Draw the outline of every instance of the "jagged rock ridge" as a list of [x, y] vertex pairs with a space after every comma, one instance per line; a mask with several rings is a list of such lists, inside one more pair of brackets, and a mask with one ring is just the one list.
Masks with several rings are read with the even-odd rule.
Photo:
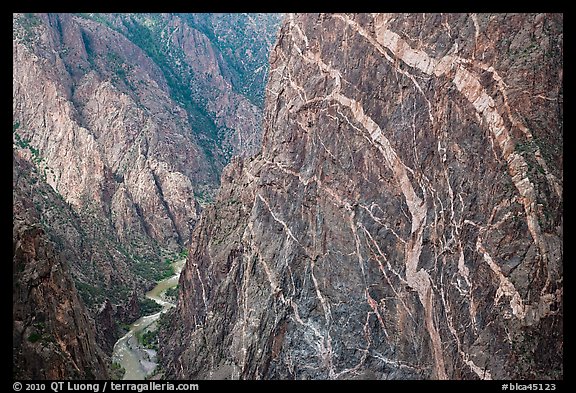
[[[231, 154], [249, 154], [259, 141], [261, 109], [238, 91], [231, 79], [239, 77], [232, 67], [232, 59], [241, 56], [247, 68], [267, 61], [268, 43], [278, 21], [276, 16], [253, 28], [253, 32], [232, 42], [228, 47], [238, 51], [224, 57], [214, 40], [220, 36], [216, 28], [205, 27], [206, 34], [194, 28], [190, 17], [167, 14], [15, 14], [13, 49], [13, 113], [16, 138], [34, 149], [38, 167], [46, 173], [47, 181], [80, 214], [93, 221], [93, 231], [106, 231], [122, 247], [117, 248], [136, 264], [156, 265], [161, 248], [176, 251], [188, 241], [202, 204], [209, 200], [218, 185], [219, 173]], [[263, 92], [264, 79], [246, 89], [256, 97]], [[111, 289], [110, 279], [101, 276], [105, 288]], [[194, 17], [208, 24], [211, 15]], [[105, 267], [97, 263], [95, 269], [105, 276]], [[255, 53], [251, 57], [245, 55], [251, 47]]]
[[[164, 259], [173, 257], [189, 239], [202, 204], [209, 202], [218, 186], [220, 172], [232, 155], [251, 155], [259, 144], [264, 85], [267, 73], [267, 58], [280, 16], [267, 14], [212, 15], [162, 14], [13, 14], [13, 148], [19, 160], [29, 161], [39, 171], [24, 198], [35, 205], [34, 222], [27, 222], [28, 216], [23, 217], [22, 227], [40, 225], [40, 239], [51, 244], [46, 258], [36, 263], [39, 270], [66, 261], [67, 266], [57, 278], [70, 290], [70, 275], [96, 326], [96, 342], [109, 355], [120, 332], [118, 322], [130, 323], [139, 316], [139, 302], [144, 292], [168, 270]], [[14, 306], [27, 312], [36, 305], [47, 319], [58, 317], [30, 298], [14, 295]], [[63, 366], [58, 373], [34, 373], [39, 378], [88, 378], [90, 374]], [[26, 362], [17, 365], [40, 362], [44, 348], [38, 344], [24, 348]], [[14, 285], [27, 288], [29, 278], [14, 274]], [[236, 20], [245, 21], [246, 27], [240, 33], [232, 30]], [[74, 353], [62, 355], [62, 362], [77, 362]], [[17, 315], [28, 323], [31, 316]], [[47, 182], [56, 193], [47, 192]], [[15, 326], [14, 335], [23, 333]], [[100, 370], [95, 368], [94, 375], [101, 376]]]
[[194, 233], [188, 261], [181, 276], [179, 298], [161, 354], [169, 378], [388, 379], [392, 378], [485, 379], [563, 378], [563, 272], [562, 123], [563, 17], [556, 14], [446, 14], [442, 15], [310, 14], [287, 17], [272, 53], [261, 154], [245, 160], [236, 160], [225, 169], [217, 202], [204, 211]]

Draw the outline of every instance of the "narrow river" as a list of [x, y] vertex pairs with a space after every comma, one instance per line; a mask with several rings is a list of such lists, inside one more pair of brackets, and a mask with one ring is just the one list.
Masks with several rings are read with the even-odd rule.
[[137, 336], [143, 334], [148, 331], [153, 331], [157, 329], [157, 321], [162, 314], [175, 305], [167, 300], [164, 295], [166, 290], [177, 286], [180, 274], [186, 259], [184, 258], [173, 263], [175, 275], [161, 281], [150, 291], [145, 296], [154, 301], [162, 306], [162, 310], [154, 314], [141, 317], [130, 326], [130, 330], [122, 337], [117, 341], [113, 349], [113, 362], [118, 363], [125, 369], [124, 380], [143, 380], [154, 372], [157, 365], [156, 358], [156, 351], [151, 349], [144, 348], [138, 341]]

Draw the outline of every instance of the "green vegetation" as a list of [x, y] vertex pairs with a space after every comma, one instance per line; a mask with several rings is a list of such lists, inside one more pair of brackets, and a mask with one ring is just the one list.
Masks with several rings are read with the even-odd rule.
[[124, 335], [126, 333], [130, 330], [130, 328], [131, 324], [122, 322], [118, 324], [118, 325], [122, 331]]
[[163, 307], [151, 299], [145, 298], [141, 300], [140, 299], [139, 305], [141, 313], [141, 315], [148, 315], [153, 314], [159, 312], [162, 308]]
[[40, 330], [44, 330], [45, 328], [45, 323], [41, 321], [39, 322], [37, 322], [34, 324], [36, 328]]
[[162, 274], [161, 279], [165, 279], [170, 277], [174, 275], [175, 273], [174, 269], [169, 263], [162, 272]]
[[203, 207], [214, 202], [213, 198], [208, 192], [204, 191], [194, 191], [194, 197], [197, 202]]
[[24, 149], [28, 149], [30, 146], [30, 140], [26, 139], [21, 137], [19, 133], [15, 131], [13, 131], [13, 133], [15, 138], [15, 142], [17, 146]]
[[126, 371], [119, 363], [113, 362], [111, 368], [110, 372], [110, 376], [112, 380], [121, 380], [123, 377]]
[[96, 54], [93, 48], [91, 39], [90, 38], [87, 33], [83, 30], [81, 30], [81, 36], [87, 56], [87, 59], [90, 64], [91, 68], [96, 69], [98, 69], [96, 62]]
[[[131, 291], [131, 289], [125, 285], [111, 286], [107, 288], [103, 286], [96, 286], [84, 283], [79, 281], [75, 281], [75, 285], [80, 296], [85, 305], [90, 308], [99, 307], [108, 297], [114, 303], [118, 303], [129, 298]], [[99, 279], [95, 279], [95, 283], [101, 282]]]
[[37, 39], [36, 29], [41, 23], [41, 19], [37, 16], [31, 13], [24, 13], [21, 17], [16, 20], [16, 22], [21, 28], [18, 36], [24, 44], [24, 45], [30, 49], [33, 41]]
[[125, 62], [123, 58], [117, 54], [113, 52], [108, 52], [106, 55], [106, 62], [114, 74], [112, 77], [112, 82], [117, 86], [122, 83], [126, 85], [127, 87], [133, 91], [136, 91], [136, 87], [132, 81], [130, 80], [129, 76], [133, 69], [133, 66]]
[[40, 171], [41, 176], [43, 180], [47, 180], [47, 174], [50, 173], [55, 179], [55, 173], [53, 169], [48, 166], [41, 156], [38, 149], [31, 145], [31, 140], [25, 138], [20, 135], [17, 131], [20, 127], [19, 121], [13, 122], [13, 129], [14, 143], [18, 148], [22, 149], [29, 150], [31, 154], [32, 162], [37, 166]]
[[128, 29], [126, 36], [135, 44], [141, 48], [161, 69], [166, 80], [172, 99], [176, 102], [188, 113], [190, 122], [201, 136], [199, 144], [210, 161], [214, 159], [212, 151], [221, 144], [221, 136], [212, 116], [208, 111], [206, 95], [201, 84], [197, 80], [191, 67], [187, 65], [183, 50], [164, 44], [161, 32], [167, 28], [161, 16], [157, 17], [142, 20], [133, 17], [130, 22], [125, 24]]
[[160, 280], [173, 276], [175, 273], [174, 269], [171, 265], [173, 261], [167, 260], [165, 260], [165, 265], [162, 269], [161, 271], [161, 275]]
[[175, 301], [177, 298], [179, 290], [179, 286], [177, 285], [176, 287], [170, 288], [165, 291], [165, 296], [169, 299], [173, 301]]
[[162, 377], [164, 373], [164, 371], [161, 366], [161, 364], [157, 364], [157, 365], [152, 373], [152, 374], [149, 375], [145, 377], [145, 380], [152, 380], [163, 379]]
[[155, 330], [149, 330], [142, 333], [144, 334], [139, 334], [137, 338], [139, 342], [144, 348], [157, 350], [158, 348], [158, 342], [157, 331]]
[[36, 343], [38, 341], [42, 338], [42, 336], [41, 334], [37, 332], [32, 332], [28, 337], [28, 341], [32, 343]]
[[156, 28], [157, 24], [151, 24], [152, 28], [144, 25], [134, 18], [131, 18], [130, 23], [126, 24], [128, 28], [128, 38], [142, 49], [160, 66], [168, 66], [164, 51], [159, 41], [159, 34], [153, 34], [158, 32]]
[[524, 142], [517, 142], [515, 148], [516, 152], [523, 156], [527, 165], [528, 169], [527, 174], [531, 182], [536, 182], [536, 173], [539, 173], [541, 175], [545, 175], [544, 169], [541, 166], [536, 160], [534, 156], [535, 152], [539, 149], [539, 147], [535, 140], [531, 140]]
[[177, 273], [173, 269], [172, 264], [177, 261], [188, 256], [188, 250], [183, 249], [178, 253], [168, 254], [163, 257], [163, 263], [158, 263], [148, 259], [142, 259], [136, 256], [133, 256], [136, 262], [133, 267], [135, 272], [140, 276], [156, 282], [172, 276]]
[[46, 343], [55, 341], [53, 336], [49, 333], [45, 331], [46, 326], [44, 320], [38, 320], [39, 318], [43, 318], [39, 315], [36, 322], [33, 324], [34, 330], [28, 337], [28, 342], [35, 343], [41, 340]]
[[77, 13], [76, 15], [81, 17], [95, 21], [104, 25], [113, 30], [117, 31], [116, 27], [111, 24], [102, 14], [98, 13]]
[[127, 78], [126, 77], [126, 69], [129, 67], [120, 56], [113, 52], [108, 52], [106, 55], [106, 59], [108, 64], [116, 75], [123, 79]]
[[134, 257], [135, 262], [133, 266], [133, 269], [136, 274], [142, 277], [156, 282], [168, 277], [174, 274], [174, 270], [170, 265], [171, 261], [166, 263], [166, 260], [161, 264], [153, 261], [149, 259], [142, 259], [138, 257]]
[[93, 305], [102, 303], [106, 297], [106, 292], [105, 288], [94, 286], [76, 280], [75, 284], [78, 292], [84, 303], [89, 307]]
[[22, 18], [20, 18], [19, 23], [20, 21], [20, 25], [27, 29], [32, 29], [36, 27], [41, 24], [41, 20], [35, 15], [32, 13], [24, 13]]
[[234, 205], [242, 203], [239, 200], [235, 199], [231, 199], [227, 201], [228, 206], [229, 205]]
[[533, 154], [536, 150], [538, 147], [534, 140], [528, 140], [525, 142], [517, 142], [515, 148], [515, 149], [519, 154], [528, 153]]
[[275, 35], [282, 18], [281, 14], [275, 16], [269, 15], [261, 20], [257, 15], [241, 14], [178, 14], [182, 19], [190, 26], [202, 32], [219, 50], [225, 61], [234, 90], [248, 98], [255, 105], [262, 108], [264, 101], [264, 90], [267, 72], [261, 71], [262, 67], [267, 67], [267, 55], [269, 45], [273, 44]]
[[170, 310], [169, 312], [161, 314], [161, 315], [157, 321], [157, 328], [158, 330], [162, 330], [168, 327], [170, 324], [171, 317], [169, 316], [171, 315]]

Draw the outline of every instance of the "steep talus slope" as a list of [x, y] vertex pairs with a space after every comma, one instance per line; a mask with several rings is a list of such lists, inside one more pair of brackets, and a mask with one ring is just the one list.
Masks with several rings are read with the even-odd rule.
[[262, 153], [252, 158], [235, 160], [223, 172], [221, 190], [215, 204], [205, 210], [194, 232], [189, 258], [180, 279], [178, 306], [162, 336], [167, 342], [160, 352], [168, 376], [180, 378], [334, 378], [431, 378], [440, 379], [563, 378], [563, 275], [562, 120], [563, 24], [562, 15], [488, 15], [484, 14], [416, 15], [315, 15], [288, 16], [272, 54], [267, 94]]
[[[76, 212], [85, 232], [80, 253], [91, 250], [88, 258], [76, 258], [71, 270], [85, 301], [95, 314], [107, 297], [125, 309], [135, 288], [141, 295], [147, 285], [164, 274], [164, 249], [173, 254], [188, 242], [202, 205], [211, 198], [218, 186], [220, 171], [232, 154], [250, 153], [251, 146], [260, 140], [261, 109], [233, 86], [229, 63], [220, 52], [216, 43], [179, 16], [170, 14], [13, 14], [13, 108], [15, 149], [36, 166], [49, 183]], [[252, 48], [258, 54], [243, 60], [252, 66], [266, 62], [270, 38], [279, 22], [274, 16], [260, 38], [240, 37], [231, 47], [248, 46], [228, 58], [235, 59]], [[251, 94], [263, 95], [263, 80], [252, 86]], [[233, 142], [239, 138], [250, 142]]]
[[70, 274], [70, 262], [76, 257], [73, 250], [66, 252], [47, 235], [41, 206], [50, 206], [50, 210], [66, 210], [66, 205], [27, 161], [15, 155], [13, 173], [13, 302], [13, 378], [18, 379], [109, 379], [106, 364], [108, 360], [96, 342], [96, 335], [94, 323], [80, 299]]

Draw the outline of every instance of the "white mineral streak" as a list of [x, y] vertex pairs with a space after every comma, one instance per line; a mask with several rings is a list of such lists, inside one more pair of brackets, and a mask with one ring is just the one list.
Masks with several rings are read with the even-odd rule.
[[[448, 328], [453, 336], [456, 342], [458, 352], [461, 357], [463, 362], [481, 379], [486, 380], [492, 380], [492, 375], [489, 371], [478, 366], [470, 359], [470, 354], [463, 351], [461, 342], [458, 334], [454, 326], [452, 321], [450, 303], [446, 301], [444, 292], [442, 289], [440, 293], [443, 304], [446, 310], [446, 321]], [[442, 285], [442, 276], [440, 276], [441, 282]]]
[[[398, 66], [398, 60], [427, 75], [448, 78], [456, 88], [474, 108], [478, 117], [487, 125], [492, 137], [490, 142], [498, 145], [524, 208], [529, 231], [545, 263], [548, 262], [547, 246], [543, 238], [535, 207], [535, 190], [527, 175], [527, 164], [523, 157], [515, 151], [515, 144], [494, 100], [482, 86], [477, 75], [465, 68], [472, 65], [491, 73], [504, 100], [504, 109], [513, 126], [522, 131], [529, 142], [533, 140], [532, 134], [513, 114], [508, 103], [505, 83], [493, 68], [475, 60], [465, 59], [455, 55], [447, 55], [438, 59], [429, 56], [425, 51], [413, 48], [397, 34], [386, 28], [387, 16], [374, 15], [374, 36], [346, 15], [332, 15], [344, 22], [376, 48], [381, 55], [391, 63], [396, 71], [409, 78], [427, 103], [429, 120], [434, 124], [434, 116], [431, 104], [414, 75]], [[411, 223], [411, 235], [408, 241], [393, 233], [405, 246], [405, 282], [416, 291], [424, 308], [426, 327], [430, 336], [437, 378], [447, 378], [442, 349], [442, 341], [434, 320], [434, 294], [429, 273], [423, 269], [417, 269], [422, 247], [422, 235], [426, 222], [427, 213], [426, 202], [417, 195], [408, 174], [414, 171], [403, 163], [378, 125], [364, 110], [362, 103], [343, 94], [341, 88], [343, 80], [341, 72], [323, 61], [320, 54], [309, 49], [309, 40], [291, 14], [288, 19], [294, 49], [306, 61], [333, 80], [333, 90], [325, 96], [308, 99], [305, 89], [297, 84], [290, 73], [282, 73], [289, 84], [297, 93], [300, 100], [289, 112], [295, 113], [304, 105], [319, 101], [333, 101], [348, 110], [348, 116], [336, 107], [337, 113], [352, 127], [360, 132], [384, 156], [384, 162], [393, 175], [403, 195], [409, 210]], [[524, 305], [521, 297], [511, 281], [505, 276], [484, 247], [479, 234], [476, 248], [499, 281], [495, 303], [503, 296], [509, 297], [512, 315], [525, 322], [528, 314], [537, 319], [548, 310], [555, 297], [552, 293], [541, 297], [537, 313]], [[470, 291], [472, 287], [461, 246], [458, 241], [460, 253], [457, 268], [465, 286], [465, 291], [456, 283], [460, 292], [469, 299], [471, 321], [476, 330], [475, 305]], [[450, 316], [449, 308], [441, 294], [446, 311], [449, 330], [457, 339], [458, 351], [464, 362], [480, 379], [491, 379], [490, 372], [477, 366], [462, 349]], [[304, 179], [301, 174], [286, 168], [278, 163], [269, 163], [297, 177], [304, 185], [314, 181], [331, 196], [333, 202], [351, 211], [351, 220], [354, 216], [348, 203], [314, 177]], [[558, 195], [562, 194], [562, 185], [550, 172], [537, 147], [535, 147], [535, 158], [545, 172], [547, 180]], [[365, 296], [368, 304], [386, 334], [385, 323], [378, 308], [378, 304], [366, 290]], [[457, 237], [459, 226], [455, 221], [453, 192], [446, 173], [450, 197], [450, 219], [454, 223]], [[352, 220], [350, 225], [356, 241], [360, 267], [364, 271], [356, 226]], [[381, 250], [364, 227], [365, 234], [370, 238], [389, 269], [394, 273]], [[328, 319], [328, 313], [313, 273], [312, 274], [317, 293]], [[479, 29], [477, 18], [473, 14], [472, 19], [478, 41]], [[454, 243], [454, 232], [448, 243], [444, 237], [444, 249]], [[446, 150], [438, 141], [438, 152], [443, 158]], [[387, 281], [391, 283], [379, 258], [378, 263]], [[367, 207], [362, 206], [376, 222], [380, 222]], [[424, 187], [420, 184], [424, 199], [427, 195]], [[440, 199], [441, 215], [445, 211]], [[409, 309], [404, 305], [410, 316]]]
[[[387, 21], [386, 16], [375, 16], [375, 38], [347, 16], [334, 15], [339, 19], [345, 22], [377, 48], [390, 61], [390, 56], [387, 51], [391, 52], [393, 56], [411, 67], [429, 75], [449, 77], [455, 86], [472, 105], [488, 126], [493, 138], [501, 149], [503, 157], [506, 161], [513, 182], [521, 197], [520, 199], [525, 211], [528, 228], [544, 262], [548, 263], [548, 255], [547, 246], [542, 235], [536, 212], [536, 202], [534, 185], [530, 181], [527, 174], [528, 167], [523, 157], [514, 150], [515, 144], [496, 106], [494, 99], [485, 90], [479, 81], [479, 77], [467, 70], [464, 65], [471, 64], [471, 60], [451, 55], [436, 59], [429, 56], [422, 50], [414, 49], [397, 34], [386, 28]], [[530, 142], [533, 138], [531, 132], [513, 115], [509, 105], [505, 88], [505, 84], [494, 68], [478, 62], [472, 64], [484, 70], [491, 72], [493, 77], [504, 100], [506, 111], [513, 125], [521, 130]], [[527, 313], [523, 309], [522, 299], [513, 295], [508, 284], [502, 284], [501, 293], [510, 294], [511, 298], [511, 306], [515, 316], [523, 320]], [[546, 177], [557, 194], [561, 195], [562, 187], [557, 180], [549, 171], [538, 148], [535, 149], [535, 158], [545, 171]], [[545, 309], [553, 297], [547, 296], [542, 296], [540, 302], [545, 304], [538, 309]], [[513, 287], [511, 281], [506, 281]]]
[[[390, 51], [396, 58], [401, 60], [408, 65], [428, 75], [445, 76], [451, 72], [456, 71], [452, 81], [456, 87], [466, 98], [480, 115], [484, 118], [494, 138], [502, 150], [502, 155], [508, 164], [509, 172], [516, 187], [521, 196], [527, 218], [529, 230], [543, 257], [547, 257], [546, 245], [542, 238], [535, 210], [535, 193], [534, 188], [527, 175], [527, 165], [523, 157], [514, 151], [515, 145], [501, 116], [498, 112], [493, 98], [489, 96], [480, 83], [478, 77], [463, 67], [469, 61], [456, 56], [448, 55], [438, 59], [430, 57], [425, 51], [414, 49], [397, 34], [386, 28], [386, 18], [375, 17], [375, 25], [376, 37], [373, 37], [354, 21], [346, 16], [334, 15], [345, 22], [365, 38], [381, 52]], [[529, 132], [526, 127], [520, 126], [524, 133]], [[498, 81], [499, 76], [493, 71], [494, 79]], [[516, 125], [521, 125], [518, 121]]]
[[[335, 373], [332, 359], [333, 355], [332, 344], [332, 340], [328, 329], [322, 334], [323, 329], [311, 320], [305, 321], [300, 317], [297, 304], [292, 297], [285, 298], [277, 279], [264, 259], [258, 254], [258, 260], [262, 263], [273, 293], [278, 296], [283, 303], [288, 305], [294, 310], [294, 320], [312, 333], [314, 338], [305, 335], [305, 338], [317, 349], [319, 357], [323, 365], [328, 368], [330, 378], [334, 379], [343, 373]], [[329, 303], [322, 294], [317, 280], [314, 274], [314, 260], [310, 257], [310, 271], [316, 294], [323, 310], [326, 322], [326, 326], [330, 326], [332, 320], [330, 307]], [[282, 225], [287, 234], [287, 238], [292, 240], [299, 246], [305, 249], [302, 245], [296, 238], [284, 220], [274, 213], [268, 201], [261, 194], [256, 194], [256, 197], [262, 201], [275, 221]], [[252, 231], [252, 226], [249, 224], [249, 230]], [[280, 164], [279, 168], [284, 169]]]
[[206, 295], [205, 286], [203, 281], [201, 277], [200, 271], [198, 268], [197, 264], [192, 264], [193, 267], [196, 272], [201, 288], [202, 292], [202, 296], [204, 307], [204, 308], [207, 312], [208, 308], [207, 297]]
[[513, 314], [520, 319], [523, 320], [526, 315], [526, 309], [523, 303], [521, 296], [509, 279], [503, 274], [499, 266], [494, 262], [492, 258], [483, 246], [480, 236], [477, 239], [476, 247], [499, 280], [499, 286], [496, 293], [496, 298], [494, 304], [497, 305], [499, 300], [502, 295], [505, 295], [511, 299], [510, 304]]
[[334, 100], [344, 107], [348, 108], [357, 123], [361, 124], [371, 137], [371, 142], [382, 154], [387, 167], [391, 170], [403, 194], [412, 218], [412, 224], [411, 237], [405, 246], [406, 264], [406, 279], [409, 286], [417, 292], [425, 311], [425, 320], [432, 344], [432, 350], [435, 361], [435, 369], [438, 379], [447, 379], [442, 349], [442, 342], [434, 321], [434, 302], [430, 276], [424, 269], [417, 270], [418, 261], [420, 256], [422, 245], [422, 235], [425, 224], [427, 210], [424, 201], [417, 196], [407, 173], [407, 168], [398, 156], [376, 122], [365, 113], [361, 103], [344, 95], [340, 92], [342, 79], [341, 72], [323, 62], [319, 53], [313, 53], [308, 50], [302, 50], [297, 43], [293, 33], [296, 32], [302, 41], [307, 42], [303, 33], [294, 20], [293, 16], [290, 16], [290, 24], [292, 28], [292, 36], [296, 50], [307, 62], [317, 65], [321, 72], [327, 73], [334, 81], [335, 89], [323, 99], [328, 100]]

